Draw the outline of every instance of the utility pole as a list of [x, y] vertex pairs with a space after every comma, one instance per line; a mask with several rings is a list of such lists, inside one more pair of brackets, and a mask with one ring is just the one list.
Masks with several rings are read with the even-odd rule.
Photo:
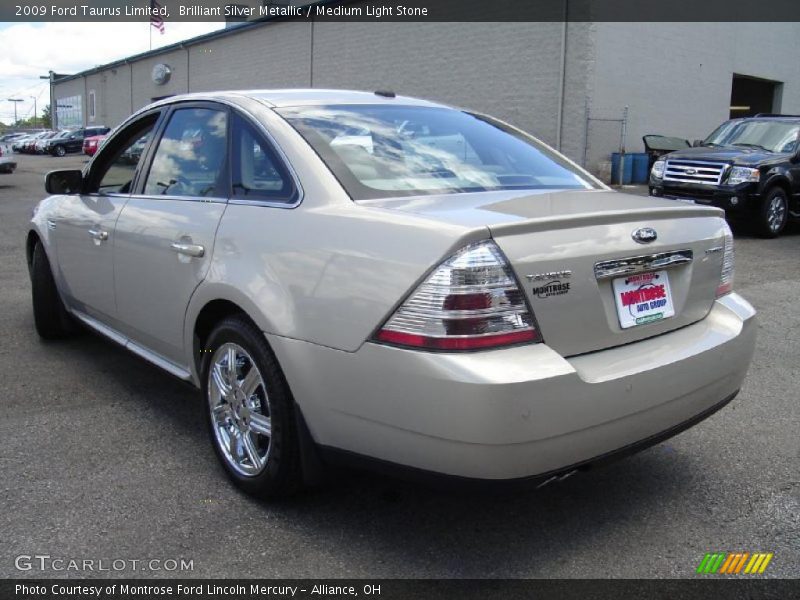
[[35, 96], [29, 96], [33, 99], [34, 103], [34, 109], [33, 128], [35, 129], [37, 125], [37, 99], [39, 99]]
[[7, 100], [14, 103], [14, 124], [16, 127], [17, 119], [17, 103], [24, 101], [22, 99], [18, 99], [8, 98]]

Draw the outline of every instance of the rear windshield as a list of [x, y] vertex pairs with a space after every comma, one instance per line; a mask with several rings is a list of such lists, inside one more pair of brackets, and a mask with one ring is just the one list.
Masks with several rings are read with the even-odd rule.
[[338, 105], [283, 108], [277, 110], [311, 145], [354, 199], [365, 199], [404, 195], [433, 194], [518, 189], [586, 189], [596, 187], [587, 176], [540, 144], [520, 133], [488, 118], [452, 109], [433, 107], [368, 105]]

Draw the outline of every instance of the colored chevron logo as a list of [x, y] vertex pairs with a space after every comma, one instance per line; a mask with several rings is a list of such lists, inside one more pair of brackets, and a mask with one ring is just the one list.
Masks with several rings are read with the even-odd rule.
[[735, 553], [718, 552], [714, 553], [706, 553], [700, 564], [697, 568], [696, 573], [701, 574], [763, 574], [773, 557], [774, 553], [747, 553], [749, 552]]

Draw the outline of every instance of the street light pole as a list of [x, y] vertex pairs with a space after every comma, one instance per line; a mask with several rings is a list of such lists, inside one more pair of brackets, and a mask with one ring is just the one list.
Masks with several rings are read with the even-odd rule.
[[18, 99], [8, 98], [7, 100], [14, 103], [14, 113], [15, 115], [14, 120], [14, 124], [16, 127], [17, 119], [17, 103], [24, 101], [22, 99]]
[[37, 126], [37, 97], [35, 96], [29, 96], [33, 99], [34, 103], [34, 111], [33, 126], [34, 130]]

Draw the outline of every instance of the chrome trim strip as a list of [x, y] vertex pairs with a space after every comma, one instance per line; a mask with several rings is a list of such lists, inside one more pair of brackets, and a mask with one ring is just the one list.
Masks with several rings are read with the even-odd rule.
[[184, 381], [191, 381], [191, 373], [187, 370], [134, 342], [119, 332], [84, 313], [73, 309], [72, 314], [90, 328], [120, 345], [159, 368]]
[[191, 374], [186, 370], [134, 342], [129, 340], [124, 347], [135, 354], [176, 377], [185, 381], [191, 381]]
[[448, 320], [460, 320], [484, 317], [499, 317], [512, 316], [527, 311], [526, 307], [522, 304], [518, 304], [510, 307], [500, 307], [484, 309], [464, 310], [441, 310], [411, 307], [402, 307], [397, 311], [395, 316], [434, 318], [440, 318]]
[[[720, 184], [730, 164], [723, 162], [713, 162], [700, 160], [684, 159], [669, 159], [665, 161], [665, 167], [662, 180], [685, 183], [696, 183], [716, 186]], [[687, 173], [686, 170], [693, 170], [691, 174]]]
[[691, 263], [693, 259], [693, 253], [690, 249], [667, 252], [599, 262], [594, 265], [594, 271], [596, 279], [603, 279], [648, 271], [670, 268]]

